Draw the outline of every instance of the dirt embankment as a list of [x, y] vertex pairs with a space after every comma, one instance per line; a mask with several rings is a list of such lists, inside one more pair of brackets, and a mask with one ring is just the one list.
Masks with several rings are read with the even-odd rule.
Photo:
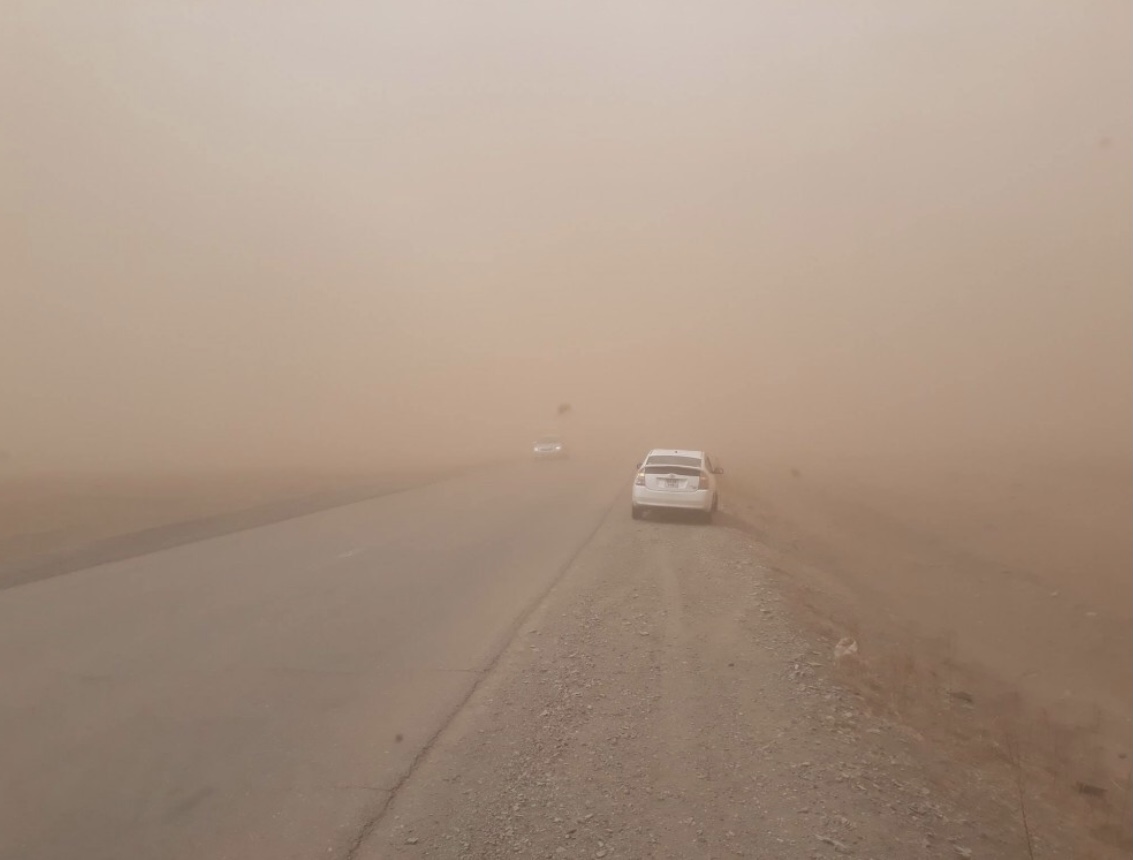
[[[860, 673], [851, 680], [879, 706], [964, 755], [979, 760], [1021, 760], [1030, 789], [1043, 794], [1052, 804], [1076, 811], [1101, 840], [1126, 848], [1130, 846], [1130, 737], [1133, 732], [1133, 590], [1130, 531], [1133, 514], [1128, 466], [1048, 464], [1034, 469], [978, 468], [876, 470], [874, 479], [862, 479], [867, 470], [734, 469], [731, 515], [775, 553], [774, 563], [827, 637], [854, 635], [861, 650]], [[963, 702], [968, 716], [958, 723], [954, 703]]]

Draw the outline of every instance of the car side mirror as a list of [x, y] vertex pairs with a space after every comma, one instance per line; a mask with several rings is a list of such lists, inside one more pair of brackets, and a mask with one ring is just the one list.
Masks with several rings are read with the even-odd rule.
[[713, 473], [717, 475], [723, 475], [725, 470], [721, 467], [717, 467], [713, 469]]
[[636, 469], [640, 469], [642, 467], [642, 463], [640, 461], [635, 467]]

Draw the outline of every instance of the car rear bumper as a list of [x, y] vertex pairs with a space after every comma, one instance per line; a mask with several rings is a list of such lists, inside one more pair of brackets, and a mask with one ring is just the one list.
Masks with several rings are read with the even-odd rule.
[[692, 491], [658, 491], [634, 485], [632, 496], [632, 504], [637, 507], [649, 507], [709, 511], [712, 506], [712, 492], [708, 489]]

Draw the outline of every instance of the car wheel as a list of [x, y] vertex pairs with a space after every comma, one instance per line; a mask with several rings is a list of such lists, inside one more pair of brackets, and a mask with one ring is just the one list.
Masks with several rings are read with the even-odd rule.
[[643, 514], [642, 509], [636, 505], [632, 505], [631, 508], [631, 515], [634, 520], [638, 520], [642, 518]]

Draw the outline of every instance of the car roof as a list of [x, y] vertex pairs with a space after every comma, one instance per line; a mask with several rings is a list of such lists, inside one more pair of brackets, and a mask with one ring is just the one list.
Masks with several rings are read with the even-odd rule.
[[705, 456], [705, 451], [678, 449], [652, 449], [646, 454], [647, 458], [658, 455], [666, 456], [683, 456], [703, 459]]

